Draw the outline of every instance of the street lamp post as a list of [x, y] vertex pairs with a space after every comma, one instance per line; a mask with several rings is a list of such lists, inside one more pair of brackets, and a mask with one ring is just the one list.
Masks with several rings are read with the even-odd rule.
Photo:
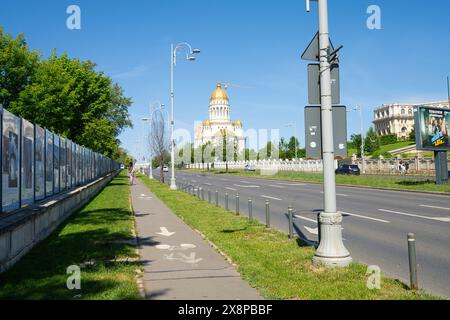
[[149, 178], [154, 180], [152, 166], [153, 156], [153, 152], [151, 142], [152, 136], [151, 138], [152, 132], [152, 124], [153, 116], [156, 111], [166, 111], [165, 108], [165, 104], [162, 104], [158, 102], [157, 102], [150, 107], [150, 117], [148, 118], [142, 118], [142, 121], [147, 122], [149, 123], [150, 127], [150, 138], [149, 136], [150, 142], [150, 151], [149, 170]]
[[[313, 258], [313, 264], [318, 266], [335, 267], [344, 267], [349, 265], [352, 261], [349, 251], [344, 247], [342, 236], [342, 224], [343, 218], [341, 213], [337, 211], [336, 190], [336, 180], [334, 164], [334, 146], [332, 108], [331, 74], [329, 29], [328, 26], [328, 0], [317, 0], [318, 4], [319, 30], [320, 83], [321, 97], [322, 133], [323, 160], [324, 180], [324, 211], [320, 215], [320, 231], [321, 237], [320, 244]], [[309, 4], [311, 0], [307, 0], [307, 12], [310, 9]]]
[[186, 60], [190, 61], [194, 61], [197, 59], [192, 55], [196, 54], [200, 54], [200, 50], [196, 49], [193, 50], [190, 44], [186, 43], [181, 43], [175, 46], [172, 43], [171, 48], [171, 75], [170, 79], [171, 83], [170, 82], [171, 89], [170, 94], [171, 116], [170, 125], [171, 123], [171, 165], [172, 169], [171, 176], [172, 174], [170, 188], [172, 190], [177, 190], [176, 180], [175, 175], [175, 151], [174, 128], [174, 70], [176, 66], [177, 60], [177, 51], [182, 48], [187, 49], [186, 56]]

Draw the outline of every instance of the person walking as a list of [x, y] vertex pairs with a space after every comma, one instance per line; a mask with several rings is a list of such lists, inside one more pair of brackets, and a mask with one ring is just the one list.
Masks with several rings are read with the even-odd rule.
[[133, 186], [134, 184], [134, 180], [136, 172], [135, 173], [135, 168], [134, 163], [129, 169], [129, 182], [130, 186]]

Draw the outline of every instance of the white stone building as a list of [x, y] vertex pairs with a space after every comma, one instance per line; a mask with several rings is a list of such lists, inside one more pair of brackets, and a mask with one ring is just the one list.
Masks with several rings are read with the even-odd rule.
[[213, 146], [217, 146], [222, 140], [225, 132], [228, 139], [235, 139], [236, 144], [239, 152], [243, 152], [245, 148], [245, 139], [243, 129], [243, 124], [240, 120], [232, 121], [230, 119], [230, 115], [231, 109], [228, 95], [225, 89], [223, 89], [221, 84], [218, 84], [211, 96], [210, 100], [209, 115], [209, 119], [204, 121], [201, 125], [197, 126], [195, 133], [195, 149], [209, 142], [211, 142]]
[[449, 102], [430, 102], [432, 103], [408, 104], [386, 104], [374, 110], [374, 128], [378, 135], [383, 136], [394, 134], [400, 139], [407, 139], [409, 135], [414, 129], [414, 108], [421, 105], [440, 108], [449, 107]]

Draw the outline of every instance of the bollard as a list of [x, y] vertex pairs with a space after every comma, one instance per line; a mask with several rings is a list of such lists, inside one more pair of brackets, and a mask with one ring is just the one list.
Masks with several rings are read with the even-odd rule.
[[208, 201], [211, 205], [211, 192], [212, 191], [208, 190]]
[[266, 227], [269, 228], [270, 228], [270, 201], [268, 200], [266, 200], [265, 205], [266, 221]]
[[250, 197], [248, 200], [248, 206], [249, 216], [249, 220], [252, 221], [253, 219], [252, 200]]
[[205, 201], [203, 200], [205, 200], [204, 194], [204, 190], [205, 189], [201, 188], [201, 200]]
[[317, 215], [318, 234], [318, 241], [319, 245], [321, 241], [321, 225], [320, 218], [321, 214], [319, 212]]
[[410, 282], [411, 282], [410, 286], [411, 290], [418, 290], [418, 282], [417, 271], [416, 250], [416, 241], [415, 234], [413, 233], [409, 233], [407, 237], [408, 241], [408, 253], [409, 257], [410, 277]]
[[294, 228], [293, 221], [293, 210], [292, 206], [289, 206], [288, 210], [289, 226], [289, 239], [293, 239], [294, 238], [293, 233], [293, 226]]
[[225, 209], [228, 210], [229, 209], [228, 202], [228, 193], [226, 193], [225, 196]]
[[200, 200], [200, 188], [201, 187], [197, 186], [197, 196]]
[[217, 208], [219, 205], [219, 194], [217, 190], [216, 189], [215, 196], [215, 202]]
[[239, 202], [240, 198], [238, 193], [236, 196], [236, 215], [239, 215], [240, 213]]

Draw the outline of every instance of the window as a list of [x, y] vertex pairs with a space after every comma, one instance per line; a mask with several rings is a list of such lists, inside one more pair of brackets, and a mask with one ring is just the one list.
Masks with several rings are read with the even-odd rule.
[[406, 113], [405, 109], [401, 109], [401, 115], [405, 115]]

